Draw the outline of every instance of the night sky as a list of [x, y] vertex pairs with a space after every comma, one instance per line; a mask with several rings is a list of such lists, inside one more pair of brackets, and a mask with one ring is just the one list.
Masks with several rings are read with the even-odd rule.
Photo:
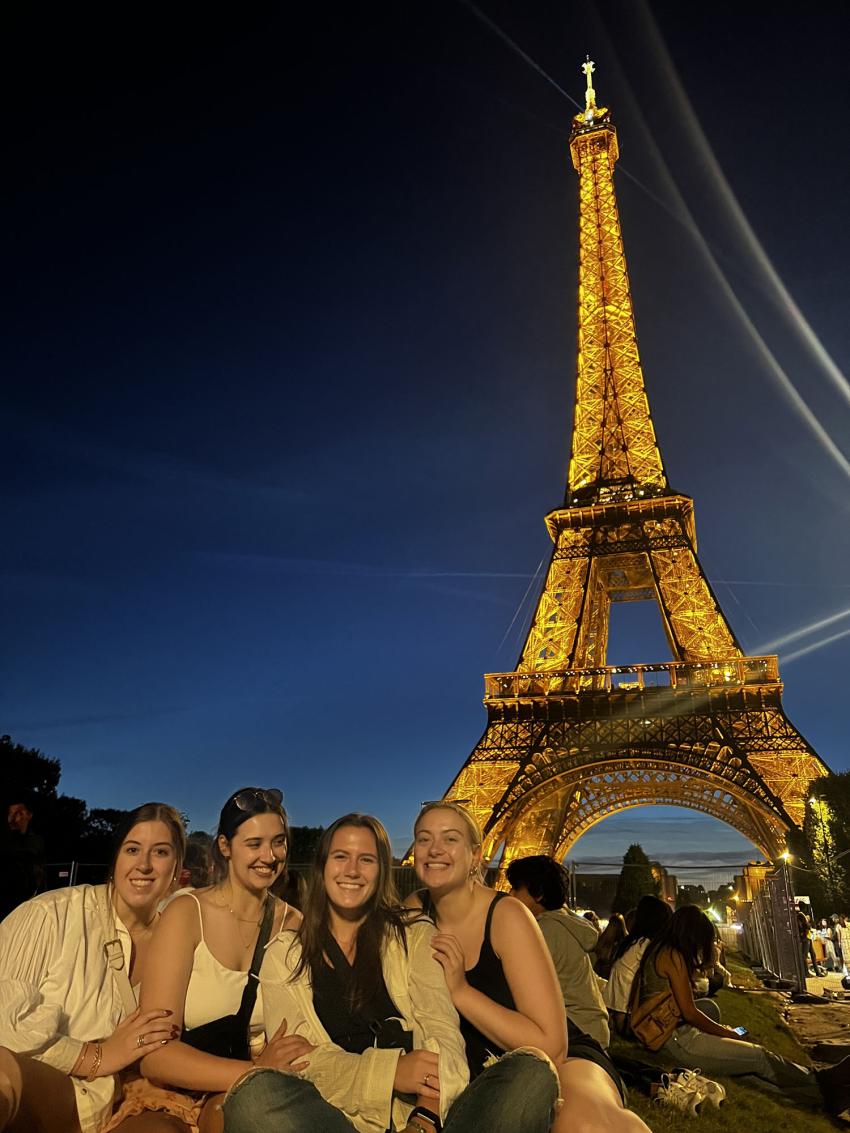
[[[378, 813], [401, 850], [420, 800], [441, 795], [483, 731], [483, 673], [514, 668], [551, 547], [542, 517], [564, 497], [575, 374], [577, 183], [567, 148], [573, 98], [583, 100], [583, 57], [595, 58], [598, 102], [611, 107], [621, 142], [617, 186], [646, 383], [670, 483], [695, 498], [700, 558], [746, 651], [779, 651], [788, 715], [834, 770], [850, 767], [846, 717], [850, 636], [850, 418], [847, 224], [850, 6], [837, 3], [796, 7], [793, 20], [772, 3], [524, 3], [398, 2], [316, 6], [313, 17], [275, 5], [222, 16], [180, 4], [180, 14], [116, 5], [99, 18], [83, 9], [2, 15], [5, 279], [3, 350], [3, 732], [62, 760], [62, 789], [96, 806], [133, 806], [153, 796], [185, 808], [196, 828], [212, 826], [224, 797], [241, 784], [280, 785], [295, 823], [324, 824], [350, 808]], [[746, 860], [753, 848], [720, 822], [652, 807], [604, 821], [575, 846], [577, 859], [618, 858], [632, 839], [669, 862]], [[669, 660], [656, 609], [644, 603], [614, 607], [609, 664]]]

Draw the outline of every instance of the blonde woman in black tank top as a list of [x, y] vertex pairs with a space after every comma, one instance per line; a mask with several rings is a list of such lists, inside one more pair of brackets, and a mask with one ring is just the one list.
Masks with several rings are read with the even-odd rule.
[[[452, 1000], [460, 1016], [473, 1082], [454, 1107], [467, 1106], [478, 1114], [477, 1127], [496, 1133], [581, 1133], [592, 1129], [597, 1133], [649, 1133], [643, 1121], [625, 1108], [614, 1083], [597, 1064], [568, 1058], [564, 1003], [551, 957], [533, 915], [520, 901], [485, 887], [481, 874], [482, 836], [472, 816], [458, 803], [427, 803], [414, 826], [414, 867], [426, 890], [409, 898], [409, 903], [422, 906], [434, 919], [439, 931], [432, 942], [436, 962], [442, 967]], [[556, 1107], [559, 1083], [563, 1101]]]

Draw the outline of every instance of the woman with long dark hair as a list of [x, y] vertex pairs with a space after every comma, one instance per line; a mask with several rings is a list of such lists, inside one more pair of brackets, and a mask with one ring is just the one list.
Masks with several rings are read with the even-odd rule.
[[[454, 802], [434, 802], [423, 807], [414, 826], [414, 867], [426, 889], [407, 899], [433, 917], [439, 931], [433, 939], [434, 952], [461, 1021], [473, 1083], [457, 1105], [465, 1105], [473, 1128], [520, 1133], [580, 1133], [584, 1130], [647, 1133], [645, 1124], [625, 1108], [619, 1077], [596, 1044], [575, 1043], [577, 1057], [567, 1057], [567, 1036], [564, 1003], [551, 957], [531, 912], [517, 899], [484, 886], [481, 872], [482, 836], [476, 822], [464, 807]], [[563, 1104], [554, 1116], [560, 1087]]]
[[185, 833], [178, 811], [164, 803], [147, 803], [128, 813], [116, 834], [115, 848], [106, 885], [81, 885], [43, 893], [15, 909], [0, 925], [0, 1045], [0, 1128], [23, 1133], [98, 1133], [110, 1118], [121, 1072], [174, 1036], [174, 1020], [167, 1003], [148, 1000], [143, 1011], [136, 1008], [135, 989], [150, 965], [152, 935], [160, 904], [179, 875], [185, 848]]
[[748, 1041], [734, 1029], [723, 1025], [700, 1010], [694, 999], [692, 985], [695, 974], [712, 962], [715, 939], [714, 927], [708, 917], [697, 906], [685, 906], [677, 910], [645, 954], [636, 979], [640, 980], [639, 1002], [661, 992], [671, 991], [683, 1020], [660, 1050], [674, 1065], [701, 1070], [709, 1076], [755, 1076], [792, 1099], [805, 1103], [824, 1102], [831, 1112], [840, 1113], [850, 1105], [850, 1058], [827, 1071], [814, 1072], [781, 1057], [763, 1047]]
[[594, 951], [594, 966], [596, 974], [602, 979], [608, 979], [613, 962], [620, 946], [628, 935], [625, 920], [621, 914], [612, 914], [606, 926], [600, 935]]
[[210, 1133], [222, 1129], [221, 1103], [227, 1090], [256, 1065], [288, 1066], [274, 1040], [266, 1044], [257, 975], [268, 942], [286, 928], [295, 928], [301, 917], [269, 893], [272, 885], [284, 869], [289, 845], [289, 828], [280, 790], [245, 787], [231, 795], [223, 807], [212, 852], [217, 881], [210, 886], [177, 896], [164, 910], [152, 944], [141, 995], [142, 1007], [161, 1002], [179, 1029], [179, 1039], [146, 1056], [141, 1064], [145, 1079], [129, 1083], [116, 1120], [122, 1133], [150, 1128], [151, 1112], [169, 1116], [173, 1130]]
[[621, 942], [615, 953], [608, 980], [603, 990], [603, 999], [608, 1011], [611, 1024], [615, 1031], [620, 1035], [626, 1034], [630, 995], [633, 981], [643, 955], [650, 943], [669, 922], [674, 913], [668, 903], [653, 895], [643, 895], [636, 906], [631, 930]]
[[225, 1105], [227, 1133], [351, 1133], [383, 1133], [388, 1130], [439, 1128], [457, 1097], [469, 1080], [457, 1018], [431, 949], [433, 925], [401, 908], [392, 879], [392, 856], [388, 836], [377, 818], [351, 813], [335, 821], [323, 834], [309, 884], [301, 927], [270, 947], [261, 977], [267, 1030], [286, 1030], [285, 1048], [295, 1074], [258, 1070], [231, 1090]]

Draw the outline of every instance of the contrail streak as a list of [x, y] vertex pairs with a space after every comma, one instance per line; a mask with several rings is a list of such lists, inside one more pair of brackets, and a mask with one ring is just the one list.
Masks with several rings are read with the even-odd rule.
[[[801, 638], [824, 629], [849, 616], [850, 616], [850, 607], [832, 615], [809, 624], [766, 643], [757, 650], [758, 653], [770, 653]], [[789, 658], [783, 658], [785, 664]], [[843, 632], [838, 636], [844, 636]]]
[[850, 635], [850, 627], [840, 632], [827, 637], [802, 648], [786, 656], [782, 657], [781, 662], [783, 666], [787, 665], [798, 659]]

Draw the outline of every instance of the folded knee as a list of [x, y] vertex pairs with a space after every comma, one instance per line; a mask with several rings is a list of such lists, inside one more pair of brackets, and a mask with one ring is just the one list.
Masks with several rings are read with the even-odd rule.
[[13, 1120], [19, 1111], [22, 1091], [22, 1074], [17, 1060], [13, 1054], [5, 1048], [0, 1048], [0, 1131]]

